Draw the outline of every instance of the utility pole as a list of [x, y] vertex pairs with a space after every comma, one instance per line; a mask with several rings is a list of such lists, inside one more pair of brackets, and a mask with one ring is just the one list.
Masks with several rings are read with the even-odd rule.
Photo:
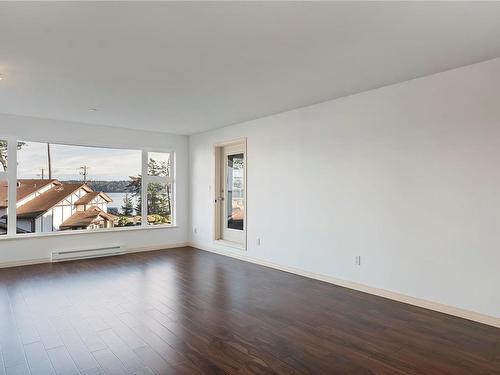
[[87, 166], [83, 166], [81, 167], [80, 168], [80, 175], [84, 176], [83, 177], [83, 181], [86, 182], [87, 182], [88, 173], [89, 167]]
[[52, 179], [52, 175], [51, 160], [50, 143], [47, 143], [47, 147], [48, 163], [48, 175], [49, 179]]

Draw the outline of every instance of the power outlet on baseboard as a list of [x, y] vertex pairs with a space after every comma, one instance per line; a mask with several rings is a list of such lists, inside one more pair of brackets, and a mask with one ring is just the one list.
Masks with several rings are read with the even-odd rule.
[[361, 266], [361, 257], [362, 256], [358, 255], [354, 257], [354, 264], [357, 266]]

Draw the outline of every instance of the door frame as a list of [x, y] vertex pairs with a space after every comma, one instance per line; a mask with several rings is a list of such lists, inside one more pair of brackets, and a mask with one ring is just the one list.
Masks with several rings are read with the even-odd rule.
[[[248, 209], [247, 190], [248, 182], [247, 166], [248, 162], [247, 145], [247, 137], [235, 139], [217, 143], [213, 145], [214, 166], [213, 181], [213, 189], [212, 194], [214, 227], [213, 234], [213, 239], [215, 244], [245, 250], [247, 249], [247, 234], [248, 224], [247, 215]], [[222, 151], [224, 147], [232, 146], [235, 145], [242, 145], [244, 152], [244, 166], [243, 170], [244, 178], [244, 200], [245, 204], [244, 217], [243, 243], [239, 243], [228, 241], [222, 239], [223, 228], [222, 223], [220, 202], [218, 200], [221, 187], [222, 160], [224, 155]]]

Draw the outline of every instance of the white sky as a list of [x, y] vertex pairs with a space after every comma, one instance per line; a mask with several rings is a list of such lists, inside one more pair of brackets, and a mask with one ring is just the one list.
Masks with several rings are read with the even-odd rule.
[[[128, 180], [130, 176], [134, 176], [140, 174], [141, 168], [141, 150], [126, 150], [51, 144], [52, 174], [52, 178], [56, 178], [62, 180], [79, 180], [83, 179], [79, 172], [80, 166], [88, 166], [88, 180]], [[27, 142], [18, 153], [18, 178], [41, 178], [41, 169], [45, 168], [45, 178], [48, 178], [47, 143]]]

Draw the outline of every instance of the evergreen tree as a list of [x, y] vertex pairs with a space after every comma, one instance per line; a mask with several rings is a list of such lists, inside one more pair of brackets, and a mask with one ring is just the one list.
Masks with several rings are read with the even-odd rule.
[[131, 193], [131, 195], [137, 199], [137, 203], [135, 207], [136, 215], [141, 215], [142, 199], [141, 195], [142, 179], [142, 178], [140, 174], [137, 176], [130, 176], [130, 180], [127, 186], [127, 190]]
[[[171, 215], [171, 188], [169, 184], [165, 186], [160, 183], [150, 183], [147, 188], [147, 196], [148, 214], [155, 214], [163, 216]], [[136, 214], [141, 215], [142, 202], [141, 191], [142, 181], [141, 174], [137, 176], [132, 176], [126, 189], [137, 199], [136, 210]], [[170, 170], [170, 161], [158, 163], [155, 159], [150, 158], [148, 162], [148, 174], [154, 176], [169, 176]]]
[[124, 204], [121, 206], [123, 213], [124, 216], [132, 216], [134, 211], [133, 202], [131, 196], [127, 193], [124, 198], [123, 201]]
[[169, 201], [166, 190], [164, 185], [160, 183], [151, 183], [148, 187], [147, 195], [148, 205], [148, 214], [155, 214], [163, 216], [169, 215]]
[[[148, 202], [150, 205], [148, 211], [153, 214], [158, 214], [164, 216], [171, 215], [171, 187], [168, 183], [164, 189], [163, 184], [150, 184], [148, 187]], [[148, 170], [150, 175], [167, 177], [170, 176], [170, 158], [165, 162], [157, 163], [154, 159], [150, 158], [148, 165]]]

